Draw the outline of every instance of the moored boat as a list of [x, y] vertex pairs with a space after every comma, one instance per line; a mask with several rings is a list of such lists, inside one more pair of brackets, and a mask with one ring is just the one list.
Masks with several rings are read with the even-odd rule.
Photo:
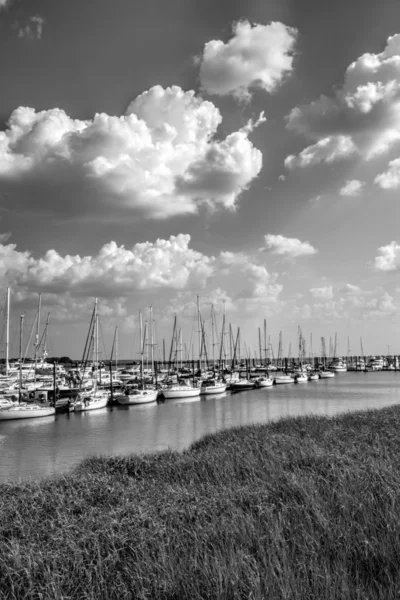
[[55, 408], [51, 406], [47, 405], [41, 406], [34, 404], [27, 404], [18, 404], [11, 407], [1, 408], [0, 411], [0, 421], [23, 419], [53, 416], [55, 415]]
[[277, 385], [285, 384], [294, 383], [295, 379], [289, 375], [278, 375], [280, 376], [276, 376], [274, 380], [274, 384]]
[[142, 388], [142, 390], [135, 385], [126, 385], [123, 389], [121, 394], [116, 395], [114, 399], [121, 405], [132, 405], [143, 404], [157, 401], [158, 393], [157, 389]]
[[200, 390], [201, 395], [212, 395], [226, 392], [227, 385], [225, 382], [219, 381], [215, 379], [206, 379], [208, 380], [203, 380], [201, 385]]

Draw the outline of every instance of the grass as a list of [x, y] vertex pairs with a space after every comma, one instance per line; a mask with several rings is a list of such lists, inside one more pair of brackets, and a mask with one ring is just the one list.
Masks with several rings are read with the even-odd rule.
[[71, 475], [34, 483], [4, 484], [0, 486], [0, 597], [10, 599], [160, 599], [164, 600], [197, 599], [271, 599], [366, 600], [400, 598], [400, 406], [386, 409], [349, 414], [332, 418], [312, 417], [291, 418], [265, 425], [240, 428], [205, 437], [183, 453], [164, 452], [154, 455], [87, 459]]

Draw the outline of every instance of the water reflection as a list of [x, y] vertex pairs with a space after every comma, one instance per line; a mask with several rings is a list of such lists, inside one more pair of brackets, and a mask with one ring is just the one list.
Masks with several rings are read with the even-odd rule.
[[80, 413], [20, 421], [0, 422], [0, 481], [33, 478], [51, 475], [67, 471], [88, 456], [152, 452], [167, 449], [182, 450], [204, 435], [235, 426], [266, 422], [283, 417], [308, 414], [333, 415], [341, 412], [392, 405], [400, 402], [400, 373], [390, 372], [375, 373], [347, 373], [338, 375], [333, 379], [326, 379], [297, 385], [277, 386], [266, 388], [184, 399], [171, 399], [159, 402], [133, 406], [121, 406]]

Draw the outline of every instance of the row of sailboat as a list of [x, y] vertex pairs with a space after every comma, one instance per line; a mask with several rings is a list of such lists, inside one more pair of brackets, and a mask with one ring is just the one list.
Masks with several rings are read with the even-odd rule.
[[[155, 402], [161, 394], [166, 400], [173, 398], [191, 398], [210, 395], [222, 394], [228, 389], [235, 391], [256, 388], [264, 388], [291, 383], [298, 383], [334, 376], [334, 372], [324, 369], [316, 372], [310, 364], [296, 370], [271, 377], [269, 371], [276, 371], [276, 366], [266, 360], [257, 377], [252, 379], [248, 371], [245, 378], [241, 377], [238, 370], [222, 368], [221, 363], [224, 333], [225, 313], [223, 319], [219, 361], [214, 356], [214, 336], [212, 342], [213, 353], [211, 370], [203, 374], [200, 358], [200, 374], [196, 377], [194, 371], [194, 359], [192, 372], [183, 368], [181, 355], [181, 368], [176, 367], [174, 378], [167, 372], [158, 382], [153, 355], [154, 341], [153, 337], [152, 316], [150, 312], [150, 343], [147, 343], [146, 321], [144, 329], [140, 312], [140, 346], [141, 364], [130, 371], [126, 369], [106, 374], [99, 364], [99, 319], [97, 298], [95, 302], [80, 369], [67, 371], [59, 365], [49, 366], [45, 359], [45, 351], [40, 361], [38, 356], [41, 295], [39, 299], [34, 360], [30, 365], [24, 364], [22, 349], [24, 315], [20, 318], [19, 362], [11, 368], [9, 364], [9, 293], [8, 289], [6, 320], [7, 335], [6, 348], [5, 374], [0, 376], [0, 420], [19, 419], [53, 415], [65, 406], [58, 396], [62, 393], [66, 396], [75, 396], [73, 401], [68, 400], [68, 410], [83, 412], [104, 408], [111, 400], [121, 405], [131, 405]], [[198, 307], [199, 357], [206, 351], [204, 324]], [[182, 353], [182, 332], [177, 333], [175, 320], [171, 346], [170, 359], [175, 345], [175, 356], [177, 355], [179, 336]], [[150, 347], [152, 354], [150, 371], [146, 380], [144, 364], [145, 347]], [[239, 328], [235, 343], [231, 335], [235, 355], [239, 339]], [[35, 399], [43, 402], [29, 402], [32, 392]], [[53, 402], [47, 402], [50, 393]]]

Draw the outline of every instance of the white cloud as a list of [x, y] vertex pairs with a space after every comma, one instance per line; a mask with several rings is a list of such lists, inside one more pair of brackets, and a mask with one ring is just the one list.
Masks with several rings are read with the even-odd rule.
[[324, 287], [315, 288], [311, 288], [310, 291], [311, 295], [315, 298], [333, 299], [333, 290], [332, 286], [322, 286]]
[[132, 294], [138, 290], [145, 290], [161, 288], [183, 289], [190, 286], [201, 287], [213, 273], [214, 257], [209, 257], [194, 250], [189, 247], [190, 235], [180, 234], [167, 240], [159, 239], [155, 242], [136, 243], [130, 250], [113, 242], [104, 245], [96, 256], [62, 256], [54, 250], [48, 250], [42, 258], [36, 259], [28, 252], [19, 252], [13, 244], [5, 245], [0, 244], [0, 276], [10, 285], [16, 285], [22, 288], [50, 293], [70, 292], [77, 296], [94, 296], [115, 297]]
[[380, 174], [375, 177], [374, 182], [382, 188], [385, 189], [397, 189], [400, 185], [400, 158], [393, 160], [389, 162], [387, 171]]
[[8, 129], [0, 134], [0, 181], [4, 190], [12, 192], [13, 208], [33, 208], [36, 213], [42, 212], [80, 215], [105, 213], [108, 217], [133, 210], [147, 217], [164, 218], [180, 214], [196, 213], [201, 205], [233, 209], [240, 194], [247, 189], [262, 168], [262, 155], [248, 139], [249, 133], [265, 119], [262, 114], [256, 123], [250, 122], [243, 128], [218, 141], [214, 137], [222, 119], [219, 111], [212, 103], [196, 97], [193, 91], [185, 92], [177, 86], [165, 89], [156, 85], [130, 103], [124, 116], [96, 114], [93, 119], [84, 121], [70, 118], [61, 108], [37, 112], [33, 108], [20, 107], [13, 112], [8, 122]]
[[394, 304], [393, 297], [381, 288], [377, 288], [373, 290], [362, 290], [356, 286], [347, 284], [344, 290], [339, 291], [343, 294], [338, 298], [324, 298], [323, 301], [312, 304], [305, 304], [301, 306], [295, 305], [293, 312], [294, 317], [297, 318], [320, 320], [326, 322], [338, 320], [349, 319], [366, 320], [374, 318], [387, 318], [399, 313], [399, 307]]
[[30, 17], [22, 24], [18, 22], [15, 25], [15, 29], [17, 30], [17, 34], [19, 38], [33, 39], [41, 39], [45, 20], [39, 15], [35, 15]]
[[[361, 56], [347, 68], [343, 85], [335, 89], [332, 97], [322, 96], [309, 104], [293, 108], [287, 119], [288, 128], [313, 140], [317, 143], [302, 151], [298, 157], [289, 157], [287, 166], [305, 166], [328, 160], [325, 148], [330, 147], [328, 156], [330, 161], [349, 156], [355, 152], [368, 159], [385, 152], [400, 140], [400, 34], [388, 38], [386, 47], [383, 52], [377, 54], [367, 53]], [[347, 140], [347, 148], [339, 145], [339, 141], [343, 138]]]
[[293, 67], [293, 51], [298, 31], [279, 22], [273, 22], [268, 25], [252, 24], [245, 20], [233, 24], [233, 36], [226, 44], [219, 40], [213, 40], [205, 44], [200, 66], [200, 81], [202, 89], [210, 94], [221, 95], [232, 94], [240, 98], [249, 98], [251, 89], [258, 88], [271, 93], [277, 88], [282, 81], [283, 77], [291, 72]]
[[357, 295], [361, 293], [361, 290], [359, 286], [357, 286], [350, 284], [345, 284], [345, 286], [339, 290], [340, 293], [344, 295]]
[[4, 9], [10, 4], [10, 0], [0, 0], [0, 12], [3, 8]]
[[353, 179], [355, 180], [351, 180], [347, 181], [345, 185], [339, 190], [339, 194], [342, 196], [351, 197], [358, 196], [360, 193], [364, 185], [364, 183], [359, 180]]
[[342, 157], [346, 157], [351, 155], [357, 150], [349, 136], [336, 135], [325, 138], [306, 148], [297, 155], [291, 155], [286, 158], [284, 162], [286, 168], [305, 167], [311, 166], [323, 162], [328, 164], [333, 162]]
[[308, 242], [302, 242], [296, 238], [287, 238], [281, 235], [275, 235], [269, 234], [265, 236], [266, 248], [277, 255], [293, 258], [316, 254], [317, 250]]
[[397, 242], [393, 241], [391, 243], [385, 246], [378, 248], [379, 255], [374, 258], [373, 266], [376, 270], [383, 271], [397, 271], [400, 267], [400, 246]]
[[0, 233], [0, 244], [3, 244], [9, 240], [12, 234], [10, 233], [12, 232], [3, 232], [5, 233]]

